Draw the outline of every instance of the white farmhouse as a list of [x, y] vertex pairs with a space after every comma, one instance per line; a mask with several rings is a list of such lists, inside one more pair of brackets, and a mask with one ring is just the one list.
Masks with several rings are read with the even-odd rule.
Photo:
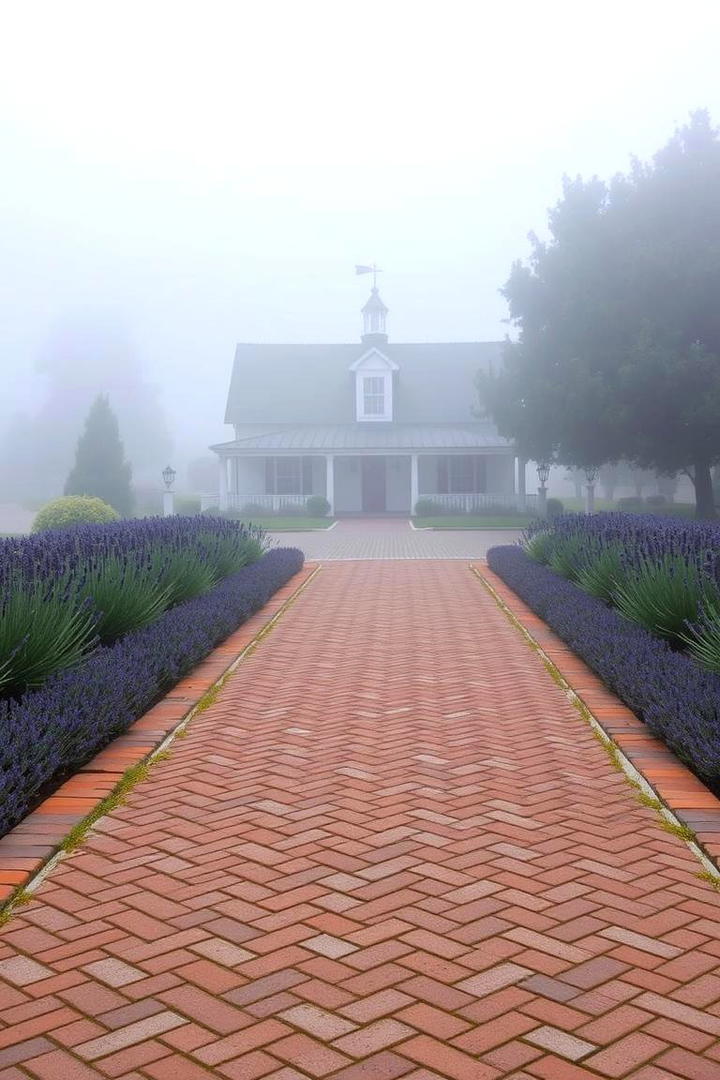
[[491, 506], [525, 506], [533, 499], [524, 492], [524, 462], [518, 463], [513, 445], [499, 434], [490, 420], [477, 417], [476, 374], [501, 365], [503, 342], [421, 343], [389, 343], [386, 328], [387, 309], [375, 287], [362, 311], [364, 331], [358, 344], [239, 344], [236, 350], [225, 420], [234, 426], [234, 440], [211, 447], [220, 462], [219, 508], [283, 511], [303, 504], [309, 495], [325, 495], [334, 514], [410, 514], [419, 498], [430, 498], [448, 510], [469, 511]]

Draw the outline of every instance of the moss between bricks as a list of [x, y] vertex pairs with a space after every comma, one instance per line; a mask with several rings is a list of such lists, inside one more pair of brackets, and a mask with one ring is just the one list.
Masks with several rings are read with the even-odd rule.
[[[554, 682], [561, 688], [580, 715], [590, 725], [591, 731], [606, 753], [614, 769], [621, 771], [629, 784], [639, 790], [636, 799], [642, 805], [654, 810], [659, 815], [661, 828], [694, 846], [707, 859], [697, 839], [697, 835], [691, 828], [676, 821], [670, 821], [666, 815], [667, 806], [658, 798], [643, 792], [638, 782], [627, 772], [621, 752], [613, 740], [604, 730], [587, 706], [572, 688], [560, 671], [527, 629], [476, 567], [470, 567], [473, 573], [491, 595], [508, 619], [523, 634], [527, 645], [537, 653]], [[720, 876], [705, 869], [695, 875], [711, 883], [715, 889], [720, 890]]]
[[[95, 823], [101, 818], [124, 803], [126, 797], [135, 786], [147, 777], [153, 765], [171, 756], [171, 750], [165, 746], [152, 752], [142, 761], [130, 767], [122, 776], [113, 790], [91, 810], [89, 814], [70, 831], [60, 844], [55, 856], [70, 853], [77, 848]], [[222, 675], [200, 698], [165, 741], [188, 737], [190, 724], [196, 715], [205, 711], [215, 702], [220, 691], [242, 660], [257, 647], [261, 640], [270, 633], [283, 614], [295, 601], [318, 573], [321, 567], [317, 567], [299, 586]], [[9, 921], [17, 907], [29, 903], [34, 897], [34, 890], [22, 885], [0, 907], [0, 928]], [[53, 861], [48, 860], [43, 870]], [[35, 879], [43, 873], [41, 869]]]

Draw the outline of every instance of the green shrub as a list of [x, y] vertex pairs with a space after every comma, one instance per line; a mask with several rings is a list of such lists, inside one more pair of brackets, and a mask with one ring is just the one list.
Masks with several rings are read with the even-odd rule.
[[682, 635], [682, 639], [687, 646], [689, 651], [699, 663], [710, 670], [720, 674], [720, 604], [711, 600], [706, 600], [698, 622], [688, 627], [687, 632]]
[[313, 517], [324, 517], [328, 515], [331, 509], [329, 501], [323, 495], [312, 495], [307, 498], [305, 505], [305, 509], [308, 516]]
[[646, 496], [645, 502], [648, 507], [662, 507], [666, 506], [668, 501], [665, 495], [661, 494], [657, 494], [653, 495]]
[[171, 593], [141, 562], [112, 557], [97, 561], [88, 570], [79, 593], [79, 598], [85, 598], [99, 614], [96, 627], [96, 631], [102, 644], [108, 644], [130, 632], [150, 624], [160, 616], [170, 604]]
[[105, 523], [119, 520], [120, 516], [113, 507], [94, 496], [79, 496], [71, 495], [57, 498], [44, 506], [37, 515], [32, 526], [32, 532], [40, 532], [52, 529], [63, 529], [79, 524], [91, 524]]
[[642, 498], [635, 496], [630, 496], [626, 497], [622, 497], [617, 500], [616, 505], [619, 510], [632, 511], [636, 511], [642, 509]]
[[429, 517], [439, 515], [443, 513], [443, 507], [433, 499], [426, 497], [420, 497], [415, 504], [415, 515], [419, 517]]
[[551, 519], [558, 517], [564, 513], [564, 505], [561, 500], [554, 497], [549, 497], [546, 502], [546, 513], [548, 518]]
[[263, 531], [255, 527], [249, 527], [230, 535], [219, 535], [211, 531], [197, 534], [198, 548], [196, 555], [202, 564], [211, 568], [219, 580], [236, 573], [245, 566], [258, 560], [263, 554], [266, 548], [266, 537]]
[[649, 630], [676, 643], [684, 643], [687, 633], [687, 623], [696, 623], [701, 611], [720, 604], [720, 595], [714, 582], [696, 566], [680, 557], [667, 555], [656, 561], [644, 560], [614, 590], [612, 600], [619, 611], [628, 618]]
[[197, 551], [190, 549], [176, 549], [169, 556], [162, 552], [155, 556], [152, 576], [158, 583], [161, 589], [168, 597], [168, 606], [173, 606], [210, 591], [220, 578], [214, 565], [200, 558]]
[[575, 582], [583, 561], [586, 547], [584, 538], [577, 536], [559, 536], [555, 535], [551, 546], [548, 559], [548, 565], [559, 574], [571, 581]]
[[624, 578], [621, 546], [587, 545], [576, 571], [575, 583], [586, 592], [610, 603], [613, 599], [616, 590]]
[[3, 696], [16, 694], [29, 687], [39, 686], [56, 670], [73, 666], [82, 661], [96, 642], [96, 614], [88, 601], [72, 609], [67, 597], [74, 598], [71, 577], [66, 573], [62, 578], [44, 583], [25, 583], [19, 577], [11, 583], [0, 603], [0, 657], [6, 658], [0, 666], [0, 691]]
[[552, 551], [554, 539], [551, 532], [542, 530], [529, 537], [524, 537], [522, 541], [522, 545], [527, 555], [535, 561], [543, 565], [548, 565]]

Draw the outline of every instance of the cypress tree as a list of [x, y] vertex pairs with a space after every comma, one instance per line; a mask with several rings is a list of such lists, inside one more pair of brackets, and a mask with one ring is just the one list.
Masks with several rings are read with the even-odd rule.
[[75, 462], [64, 488], [65, 495], [86, 495], [97, 496], [109, 504], [123, 516], [129, 516], [132, 508], [131, 467], [125, 458], [117, 420], [106, 395], [99, 395], [93, 403], [86, 419], [85, 428], [78, 441]]

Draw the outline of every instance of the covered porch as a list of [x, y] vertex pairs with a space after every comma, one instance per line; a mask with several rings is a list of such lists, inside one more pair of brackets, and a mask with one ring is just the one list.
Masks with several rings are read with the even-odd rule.
[[413, 514], [419, 499], [431, 499], [443, 512], [470, 513], [495, 508], [527, 510], [537, 498], [524, 491], [524, 467], [507, 448], [477, 453], [448, 452], [438, 453], [425, 452], [393, 453], [370, 449], [346, 453], [283, 453], [265, 454], [233, 452], [231, 448], [215, 447], [220, 459], [219, 494], [205, 497], [203, 508], [273, 513], [300, 512], [309, 496], [318, 495], [327, 498], [332, 516], [348, 514]]

